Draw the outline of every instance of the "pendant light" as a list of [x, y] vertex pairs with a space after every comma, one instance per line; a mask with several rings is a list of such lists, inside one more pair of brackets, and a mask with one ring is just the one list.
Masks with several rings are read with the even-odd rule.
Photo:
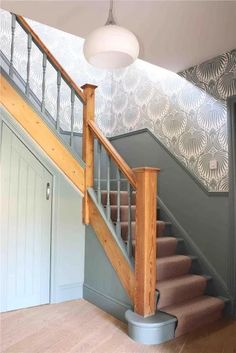
[[84, 51], [84, 55], [87, 61], [94, 66], [101, 68], [108, 69], [112, 69], [125, 67], [129, 65], [134, 62], [137, 58], [139, 53], [139, 44], [137, 39], [134, 34], [125, 28], [118, 26], [115, 22], [113, 16], [113, 0], [110, 0], [110, 5], [108, 17], [106, 24], [103, 26], [98, 28], [88, 35], [88, 36], [85, 40], [83, 49]]

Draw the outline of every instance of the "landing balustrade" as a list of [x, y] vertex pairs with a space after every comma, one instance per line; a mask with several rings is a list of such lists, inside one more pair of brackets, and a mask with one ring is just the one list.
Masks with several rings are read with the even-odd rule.
[[[85, 98], [83, 92], [66, 72], [23, 17], [11, 13], [11, 27], [10, 31], [11, 35], [10, 44], [10, 55], [8, 58], [6, 53], [1, 49], [2, 70], [8, 71], [9, 76], [18, 86], [31, 101], [41, 112], [43, 117], [53, 125], [59, 134], [61, 131], [61, 119], [62, 111], [66, 109], [61, 104], [62, 89], [70, 94], [67, 98], [69, 105], [69, 114], [65, 117], [68, 121], [69, 139], [69, 144], [73, 151], [74, 149], [75, 123], [75, 111], [81, 111], [81, 116], [77, 116], [77, 121], [82, 119], [83, 104], [85, 103]], [[55, 77], [56, 101], [55, 114], [52, 114], [48, 105], [46, 97], [47, 80], [47, 71], [50, 70], [51, 76]], [[41, 86], [41, 95], [38, 93], [39, 89], [35, 90], [35, 82], [32, 82], [32, 76], [35, 72], [32, 73], [32, 67], [34, 63], [32, 61], [32, 53], [35, 47], [37, 47], [41, 53], [41, 62], [37, 64], [41, 66], [41, 82], [37, 82], [38, 86]], [[27, 38], [27, 44], [25, 48], [27, 52], [25, 56], [27, 62], [26, 65], [26, 73], [23, 67], [17, 70], [18, 66], [16, 62], [18, 59], [16, 55], [16, 46], [20, 44], [16, 41], [24, 42]], [[16, 35], [17, 26], [19, 25], [26, 37], [26, 38], [17, 38]], [[54, 69], [55, 74], [51, 73]]]

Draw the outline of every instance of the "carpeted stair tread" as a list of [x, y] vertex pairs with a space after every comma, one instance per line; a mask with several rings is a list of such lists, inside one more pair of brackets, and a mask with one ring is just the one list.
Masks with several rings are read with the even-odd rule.
[[[156, 239], [157, 249], [157, 257], [165, 257], [174, 255], [176, 251], [177, 242], [178, 242], [176, 238], [172, 237], [162, 237]], [[132, 241], [133, 249], [133, 256], [135, 256], [135, 240]]]
[[176, 238], [172, 237], [166, 237], [168, 236], [164, 237], [157, 238], [157, 257], [161, 258], [162, 257], [166, 257], [174, 255], [176, 252], [177, 242], [178, 242]]
[[157, 286], [157, 290], [159, 291], [159, 295], [158, 308], [160, 309], [164, 307], [183, 302], [194, 298], [203, 295], [205, 291], [207, 283], [207, 279], [202, 276], [191, 274], [186, 275], [161, 281], [158, 281]]
[[[159, 221], [156, 222], [157, 232], [157, 236], [159, 237], [163, 237], [164, 235], [169, 236], [171, 235], [171, 223], [157, 220]], [[128, 230], [128, 221], [122, 221], [121, 223], [120, 221], [121, 231], [121, 235], [124, 240], [127, 240]], [[131, 221], [132, 237], [134, 240], [135, 236], [135, 221], [133, 221], [132, 223]]]
[[166, 279], [173, 278], [187, 274], [191, 268], [192, 260], [189, 256], [181, 255], [172, 255], [174, 256], [170, 256], [161, 258], [157, 258], [157, 277], [158, 281], [161, 281]]
[[204, 325], [209, 324], [213, 322], [222, 317], [223, 313], [224, 305], [224, 301], [218, 298], [207, 296], [199, 296], [199, 297], [186, 301], [182, 303], [162, 308], [162, 311], [166, 312], [177, 317], [178, 321], [177, 328], [175, 332], [175, 336], [177, 337], [193, 330]]

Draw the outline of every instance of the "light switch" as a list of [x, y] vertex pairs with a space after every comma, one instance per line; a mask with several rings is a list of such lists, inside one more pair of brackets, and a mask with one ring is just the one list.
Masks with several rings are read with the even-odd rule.
[[212, 159], [212, 161], [211, 159], [209, 164], [210, 170], [216, 170], [218, 167], [218, 163], [216, 159]]

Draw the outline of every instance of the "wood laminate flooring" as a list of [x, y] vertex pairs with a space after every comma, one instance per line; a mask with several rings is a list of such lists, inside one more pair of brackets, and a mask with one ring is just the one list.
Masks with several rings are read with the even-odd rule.
[[109, 315], [90, 303], [84, 300], [78, 300], [57, 304], [47, 305], [19, 310], [1, 314], [1, 338], [0, 353], [97, 353], [236, 353], [236, 321], [230, 320], [222, 320], [210, 326], [202, 328], [189, 334], [163, 344], [154, 346], [147, 346], [135, 343], [127, 335], [127, 326], [123, 323]]

